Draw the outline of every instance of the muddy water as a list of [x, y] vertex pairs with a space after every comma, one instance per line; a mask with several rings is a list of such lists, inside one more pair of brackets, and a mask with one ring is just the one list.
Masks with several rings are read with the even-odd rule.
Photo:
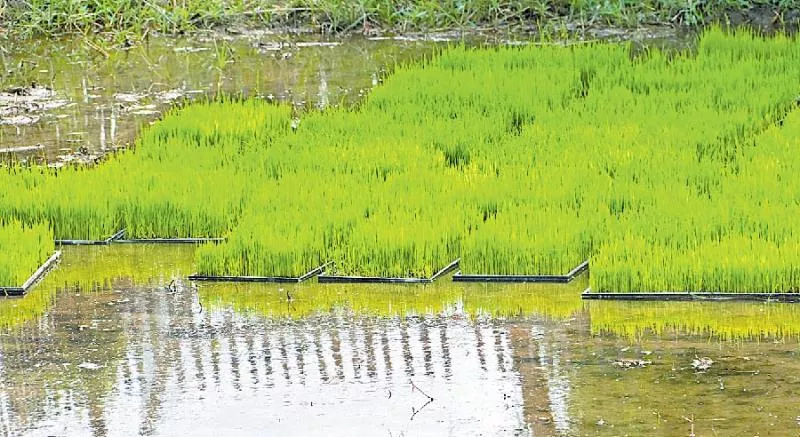
[[[657, 306], [582, 302], [578, 296], [587, 279], [568, 286], [493, 286], [444, 283], [429, 287], [320, 285], [194, 285], [183, 278], [192, 271], [192, 247], [114, 246], [94, 248], [67, 248], [61, 266], [23, 300], [0, 300], [0, 431], [1, 435], [62, 436], [199, 435], [439, 436], [448, 435], [528, 436], [538, 435], [793, 435], [800, 431], [800, 413], [795, 400], [800, 392], [798, 345], [793, 320], [800, 316], [800, 307], [776, 304], [732, 304], [690, 305], [680, 310], [690, 315], [718, 314], [683, 328], [671, 322], [669, 311]], [[737, 328], [748, 322], [760, 328], [748, 335]], [[642, 312], [650, 314], [650, 324], [642, 324]]]

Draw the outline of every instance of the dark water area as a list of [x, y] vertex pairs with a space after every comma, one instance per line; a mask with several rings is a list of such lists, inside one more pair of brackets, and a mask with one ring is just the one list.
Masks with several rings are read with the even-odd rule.
[[[125, 246], [67, 248], [61, 265], [26, 298], [0, 300], [0, 435], [55, 436], [204, 435], [370, 435], [415, 436], [468, 435], [508, 436], [561, 435], [789, 435], [800, 430], [800, 414], [794, 401], [800, 387], [797, 338], [800, 307], [784, 304], [625, 304], [580, 301], [586, 277], [568, 285], [488, 285], [441, 282], [432, 286], [318, 285], [196, 285], [184, 279], [192, 271], [193, 247]], [[673, 311], [681, 312], [689, 323], [673, 322]]]

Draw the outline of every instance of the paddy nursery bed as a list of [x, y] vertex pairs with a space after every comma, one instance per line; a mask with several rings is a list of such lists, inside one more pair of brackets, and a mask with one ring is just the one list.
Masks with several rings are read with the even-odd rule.
[[505, 283], [524, 283], [528, 282], [537, 283], [570, 283], [577, 277], [588, 270], [589, 262], [588, 260], [581, 263], [568, 272], [562, 275], [491, 275], [469, 274], [464, 274], [460, 271], [456, 272], [453, 278], [453, 282], [482, 282]]
[[335, 262], [330, 265], [334, 273], [330, 274], [324, 270], [318, 277], [318, 282], [323, 283], [338, 283], [361, 284], [430, 284], [436, 281], [457, 269], [461, 259], [456, 259], [443, 267], [429, 277], [398, 277], [366, 276], [340, 275], [335, 273]]
[[[93, 168], [71, 167], [57, 170], [11, 164], [0, 171], [0, 219], [46, 229], [57, 239], [101, 240], [124, 228], [128, 239], [225, 238], [197, 250], [198, 276], [298, 278], [327, 262], [335, 262], [337, 277], [428, 278], [459, 257], [462, 276], [562, 276], [588, 259], [591, 266], [590, 289], [602, 293], [632, 293], [649, 291], [792, 293], [800, 291], [800, 229], [795, 221], [800, 205], [800, 109], [800, 43], [783, 35], [763, 39], [742, 30], [732, 34], [713, 28], [701, 35], [693, 49], [686, 52], [632, 51], [626, 43], [482, 48], [451, 47], [422, 62], [392, 66], [393, 74], [356, 107], [307, 112], [296, 121], [291, 107], [258, 100], [223, 99], [178, 109], [142, 133], [134, 147]], [[41, 248], [25, 246], [29, 258], [41, 263]], [[12, 263], [7, 274], [27, 272], [30, 265]]]
[[55, 250], [52, 234], [47, 226], [41, 225], [23, 225], [16, 221], [0, 222], [0, 296], [22, 296], [39, 281], [57, 264], [60, 257], [60, 252]]

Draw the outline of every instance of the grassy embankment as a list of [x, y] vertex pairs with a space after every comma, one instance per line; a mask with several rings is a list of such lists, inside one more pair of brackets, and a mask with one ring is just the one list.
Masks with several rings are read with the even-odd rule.
[[16, 166], [0, 173], [0, 210], [6, 218], [50, 225], [58, 238], [101, 238], [124, 226], [132, 237], [229, 236], [225, 245], [203, 247], [198, 254], [199, 269], [205, 274], [298, 275], [330, 259], [341, 274], [426, 277], [459, 255], [466, 273], [507, 274], [564, 273], [586, 258], [591, 259], [591, 285], [595, 290], [800, 291], [799, 237], [791, 218], [798, 212], [796, 166], [800, 113], [795, 110], [800, 83], [800, 44], [783, 36], [765, 39], [743, 32], [733, 35], [711, 29], [701, 37], [695, 53], [667, 54], [654, 49], [633, 59], [626, 44], [589, 44], [578, 47], [452, 48], [421, 64], [397, 65], [393, 75], [356, 109], [337, 108], [305, 114], [298, 124], [292, 122], [291, 108], [254, 101], [227, 101], [194, 105], [178, 111], [145, 132], [134, 147], [95, 169], [69, 168], [56, 171]]
[[799, 5], [797, 0], [766, 0], [755, 2], [728, 0], [695, 1], [691, 0], [649, 0], [640, 2], [588, 0], [519, 0], [499, 1], [481, 0], [449, 1], [413, 0], [409, 1], [365, 0], [357, 2], [342, 0], [299, 0], [287, 1], [265, 0], [159, 0], [144, 2], [125, 0], [95, 0], [87, 1], [59, 0], [7, 0], [0, 3], [0, 27], [14, 37], [44, 36], [72, 32], [88, 34], [107, 33], [120, 42], [130, 42], [153, 32], [172, 34], [225, 26], [245, 26], [276, 29], [303, 28], [326, 32], [370, 32], [374, 30], [400, 32], [465, 29], [480, 27], [506, 27], [540, 25], [556, 19], [583, 25], [600, 24], [624, 26], [669, 22], [688, 25], [701, 25], [714, 22], [781, 26], [787, 22], [797, 22]]

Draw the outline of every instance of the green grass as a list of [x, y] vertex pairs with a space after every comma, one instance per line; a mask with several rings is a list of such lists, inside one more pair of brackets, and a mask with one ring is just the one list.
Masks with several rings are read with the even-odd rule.
[[102, 238], [124, 226], [132, 237], [228, 237], [227, 242], [198, 250], [199, 273], [296, 277], [327, 261], [335, 261], [335, 274], [427, 277], [460, 256], [464, 274], [563, 274], [589, 258], [592, 288], [598, 291], [800, 291], [799, 235], [793, 220], [799, 205], [796, 149], [800, 136], [800, 44], [782, 35], [767, 39], [745, 31], [730, 33], [711, 28], [700, 37], [694, 52], [667, 53], [654, 49], [632, 56], [629, 44], [592, 44], [567, 47], [541, 46], [477, 49], [454, 45], [423, 62], [402, 64], [356, 108], [334, 108], [306, 113], [296, 122], [291, 108], [254, 100], [223, 99], [178, 109], [144, 133], [133, 148], [90, 170], [74, 167], [57, 170], [12, 166], [0, 172], [0, 219], [49, 224], [57, 238]]
[[[57, 34], [67, 32], [87, 34], [108, 33], [113, 35], [113, 40], [121, 44], [139, 39], [151, 32], [174, 34], [223, 26], [238, 25], [279, 28], [292, 27], [307, 27], [329, 32], [360, 32], [378, 29], [401, 32], [486, 27], [528, 26], [562, 18], [585, 25], [602, 24], [629, 26], [655, 22], [676, 22], [688, 25], [703, 25], [713, 21], [726, 23], [728, 13], [747, 10], [751, 3], [732, 0], [714, 0], [701, 2], [690, 0], [648, 0], [644, 2], [587, 0], [477, 0], [447, 1], [415, 0], [407, 1], [361, 0], [356, 2], [341, 0], [185, 0], [177, 1], [157, 0], [146, 2], [127, 0], [54, 1], [32, 0], [25, 2], [10, 1], [0, 4], [0, 23], [5, 23], [8, 32], [16, 37]], [[800, 9], [797, 0], [765, 0], [757, 2], [752, 6], [763, 6], [776, 10], [775, 19], [780, 24], [786, 11]]]
[[19, 287], [54, 253], [54, 246], [52, 234], [46, 225], [22, 225], [19, 221], [13, 221], [6, 222], [0, 221], [0, 287]]

